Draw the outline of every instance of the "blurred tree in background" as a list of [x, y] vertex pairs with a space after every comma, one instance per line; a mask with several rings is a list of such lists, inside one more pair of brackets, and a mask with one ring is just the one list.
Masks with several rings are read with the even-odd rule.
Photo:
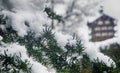
[[113, 43], [115, 44], [111, 44], [108, 48], [106, 45], [106, 48], [102, 49], [104, 48], [101, 48], [101, 52], [105, 54], [106, 55], [107, 55], [113, 59], [113, 60], [116, 64], [116, 68], [112, 70], [112, 72], [110, 73], [120, 73], [120, 45], [117, 43]]

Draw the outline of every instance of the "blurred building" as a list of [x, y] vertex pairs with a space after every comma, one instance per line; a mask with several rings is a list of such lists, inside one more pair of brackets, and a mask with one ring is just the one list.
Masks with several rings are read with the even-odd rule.
[[97, 42], [106, 40], [114, 37], [115, 32], [114, 28], [117, 24], [116, 18], [115, 20], [113, 17], [109, 16], [108, 15], [103, 13], [103, 11], [100, 11], [101, 15], [101, 16], [97, 18], [93, 21], [92, 22], [88, 22], [88, 24], [87, 24], [90, 29], [91, 29], [91, 34], [90, 32], [91, 38], [90, 40], [93, 42]]

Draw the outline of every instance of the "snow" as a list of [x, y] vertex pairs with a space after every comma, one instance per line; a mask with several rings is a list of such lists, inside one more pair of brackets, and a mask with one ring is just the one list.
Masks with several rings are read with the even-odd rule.
[[5, 9], [1, 12], [6, 15], [10, 20], [7, 25], [12, 26], [13, 29], [18, 32], [18, 35], [22, 37], [25, 35], [27, 35], [27, 31], [28, 32], [31, 30], [35, 32], [37, 34], [38, 34], [43, 30], [43, 26], [41, 26], [49, 23], [49, 19], [47, 18], [47, 14], [44, 12], [43, 12], [45, 5], [45, 1], [43, 0], [35, 0], [37, 1], [29, 0], [20, 0], [22, 1], [16, 0], [11, 0], [5, 1], [7, 0], [3, 0], [1, 1], [0, 2], [1, 3], [3, 9]]
[[[61, 16], [65, 15], [66, 11], [66, 6], [65, 6], [62, 4], [57, 4], [54, 9], [54, 11], [57, 13], [55, 14], [63, 15]], [[58, 10], [58, 8], [59, 8], [59, 9]]]
[[72, 45], [76, 43], [76, 40], [73, 40], [73, 37], [70, 35], [66, 34], [62, 32], [58, 32], [56, 33], [55, 34], [55, 38], [57, 41], [59, 46], [64, 47], [69, 41], [69, 45], [70, 44]]
[[2, 41], [3, 37], [1, 35], [0, 37], [0, 41]]
[[[88, 16], [95, 13], [92, 12], [98, 12], [95, 10], [99, 10], [97, 8], [97, 4], [98, 4], [100, 0], [82, 0], [76, 0], [76, 4], [73, 13], [77, 13], [81, 16], [71, 16], [71, 18], [67, 20], [66, 20], [67, 25], [69, 23], [69, 25], [62, 26], [65, 28], [65, 31], [63, 31], [61, 26], [57, 26], [57, 23], [56, 25], [56, 29], [53, 31], [57, 32], [55, 34], [55, 38], [57, 41], [59, 45], [59, 46], [64, 47], [65, 45], [68, 41], [72, 44], [75, 44], [76, 40], [73, 40], [72, 36], [73, 34], [74, 33], [78, 35], [82, 40], [84, 44], [85, 50], [85, 52], [89, 54], [92, 60], [98, 58], [103, 61], [104, 61], [109, 67], [111, 63], [114, 63], [112, 59], [111, 59], [107, 56], [101, 53], [100, 54], [99, 47], [109, 46], [111, 44], [116, 42], [119, 43], [120, 37], [120, 29], [119, 31], [120, 25], [120, 21], [119, 21], [117, 26], [116, 29], [118, 32], [116, 34], [117, 37], [110, 39], [107, 40], [102, 42], [98, 42], [94, 43], [89, 41], [90, 37], [89, 35], [90, 31], [88, 27], [87, 28], [87, 23], [88, 21], [92, 21], [96, 18], [92, 17], [90, 17]], [[43, 12], [44, 9], [46, 4], [45, 3], [46, 0], [0, 0], [0, 8], [5, 9], [1, 12], [4, 14], [10, 19], [7, 24], [8, 28], [10, 25], [17, 32], [19, 36], [24, 37], [30, 31], [32, 31], [36, 33], [36, 35], [40, 35], [40, 32], [41, 34], [44, 27], [42, 26], [46, 24], [49, 25], [50, 25], [50, 20], [47, 16], [45, 12]], [[21, 52], [23, 56], [22, 55], [23, 60], [27, 58], [33, 65], [32, 69], [33, 73], [51, 73], [49, 72], [48, 72], [46, 67], [43, 66], [39, 63], [35, 61], [33, 61], [30, 57], [29, 59], [26, 53], [25, 47], [15, 43], [14, 43], [6, 45], [8, 50], [9, 48], [9, 52], [12, 53], [18, 53], [19, 51]], [[119, 2], [120, 4], [119, 0], [104, 0], [103, 3], [105, 11], [105, 13], [110, 15], [117, 19], [120, 20], [120, 14]], [[56, 13], [61, 15], [64, 17], [66, 16], [66, 12], [71, 3], [71, 0], [64, 0], [60, 0], [63, 1], [63, 4], [56, 4], [55, 9], [54, 9]], [[1, 50], [4, 47], [0, 47]], [[111, 60], [108, 62], [109, 58]], [[89, 1], [89, 5], [88, 2], [88, 1]], [[2, 40], [1, 38], [0, 40]], [[6, 49], [5, 47], [4, 49]], [[75, 0], [72, 0], [73, 1]]]
[[31, 68], [32, 73], [51, 73], [49, 72], [48, 72], [46, 67], [39, 63], [35, 61], [31, 58], [29, 58], [26, 52], [27, 52], [25, 46], [22, 46], [17, 43], [12, 43], [10, 44], [4, 44], [4, 45], [0, 47], [0, 53], [3, 54], [4, 54], [4, 50], [8, 50], [7, 52], [7, 56], [8, 55], [12, 54], [11, 55], [15, 54], [19, 56], [20, 52], [21, 54], [21, 58], [24, 62], [27, 58], [28, 61], [28, 63], [29, 61], [32, 66], [32, 70]]
[[[7, 25], [11, 24], [13, 25], [11, 25], [14, 30], [18, 32], [18, 36], [19, 35], [23, 37], [23, 36], [28, 34], [26, 33], [31, 30], [35, 32], [36, 33], [40, 33], [38, 32], [42, 31], [43, 26], [41, 25], [44, 24], [48, 24], [46, 23], [47, 17], [48, 16], [44, 13], [40, 11], [39, 12], [35, 12], [23, 11], [19, 11], [15, 13], [7, 11], [3, 11], [3, 15], [4, 13], [7, 17], [8, 15], [8, 17], [10, 20], [11, 21], [7, 23], [10, 23]], [[24, 24], [26, 23], [29, 25]], [[35, 25], [37, 26], [34, 26]]]

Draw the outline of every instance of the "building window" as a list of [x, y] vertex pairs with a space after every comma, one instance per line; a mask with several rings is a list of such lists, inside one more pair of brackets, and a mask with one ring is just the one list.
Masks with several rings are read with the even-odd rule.
[[96, 27], [95, 30], [95, 31], [99, 31], [100, 29], [100, 27]]
[[115, 34], [113, 32], [109, 32], [108, 34], [109, 36], [113, 36]]
[[102, 33], [102, 35], [103, 37], [108, 35], [106, 34], [108, 33], [103, 32], [105, 33]]
[[96, 33], [95, 36], [98, 37], [102, 35], [100, 33]]
[[103, 26], [105, 27], [100, 28], [103, 30], [107, 30], [107, 27]]
[[113, 28], [114, 27], [110, 26], [109, 25], [108, 30], [113, 30]]
[[98, 25], [102, 25], [103, 23], [104, 22], [100, 20], [99, 22], [98, 20]]
[[104, 24], [109, 25], [110, 23], [110, 21], [108, 20], [104, 22], [106, 23]]

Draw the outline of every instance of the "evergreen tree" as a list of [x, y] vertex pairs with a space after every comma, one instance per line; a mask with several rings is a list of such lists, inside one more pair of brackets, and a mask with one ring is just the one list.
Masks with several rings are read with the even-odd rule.
[[[82, 55], [83, 49], [83, 45], [82, 47], [81, 41], [76, 41], [78, 42], [74, 45], [70, 45], [68, 41], [68, 45], [67, 43], [65, 47], [63, 47], [67, 50], [65, 52], [60, 46], [59, 47], [57, 42], [54, 38], [54, 34], [56, 33], [53, 34], [52, 30], [53, 29], [47, 26], [46, 25], [44, 30], [43, 28], [43, 33], [37, 38], [35, 38], [34, 32], [31, 31], [27, 33], [29, 34], [23, 37], [18, 36], [17, 32], [14, 30], [13, 30], [11, 26], [6, 28], [6, 31], [5, 31], [1, 29], [0, 34], [3, 38], [2, 42], [8, 43], [19, 42], [19, 44], [24, 45], [27, 49], [28, 54], [31, 58], [32, 57], [39, 62], [47, 66], [48, 65], [53, 65], [54, 68], [56, 68], [57, 72], [74, 73], [79, 73], [80, 71], [80, 62], [77, 58], [77, 57]], [[4, 57], [8, 59], [9, 58], [13, 60], [15, 59], [17, 61], [12, 61], [12, 64], [14, 64], [14, 62], [22, 63], [25, 64], [25, 69], [24, 67], [22, 68], [26, 70], [27, 66], [27, 62], [22, 62], [22, 61], [19, 56], [14, 55], [16, 56], [9, 56], [6, 54], [5, 56], [1, 55], [2, 58], [4, 58]], [[16, 69], [20, 67], [22, 65], [18, 65]], [[6, 25], [6, 21], [5, 19], [5, 24], [0, 24], [2, 25]], [[78, 54], [77, 56], [73, 56], [74, 54]], [[11, 62], [8, 61], [8, 64], [9, 62], [11, 66]], [[69, 57], [69, 62], [68, 60]], [[19, 73], [19, 68], [18, 71]], [[14, 72], [16, 71], [15, 69]], [[12, 67], [11, 69], [13, 69]], [[7, 70], [7, 67], [6, 68]]]
[[108, 48], [107, 45], [105, 48], [101, 48], [101, 52], [105, 54], [106, 55], [110, 56], [112, 58], [116, 65], [116, 68], [113, 68], [111, 73], [120, 73], [120, 52], [119, 54], [120, 50], [120, 45], [117, 43], [113, 43], [115, 44], [111, 44]]
[[31, 67], [28, 61], [27, 60], [23, 61], [21, 60], [21, 56], [17, 56], [16, 54], [12, 55], [11, 54], [9, 55], [8, 56], [7, 51], [4, 51], [4, 55], [2, 54], [0, 54], [0, 73], [20, 73], [21, 71], [25, 73], [31, 73]]

